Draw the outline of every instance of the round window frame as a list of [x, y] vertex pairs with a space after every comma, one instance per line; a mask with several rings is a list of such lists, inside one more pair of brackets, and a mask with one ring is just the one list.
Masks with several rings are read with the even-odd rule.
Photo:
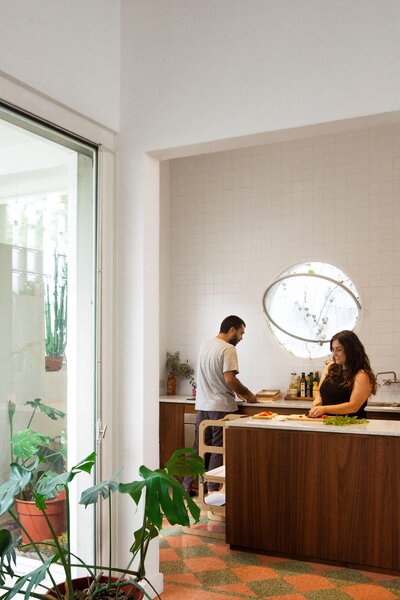
[[[360, 289], [353, 276], [349, 274], [348, 270], [341, 267], [326, 260], [320, 259], [307, 260], [299, 261], [283, 270], [281, 270], [278, 276], [269, 284], [262, 297], [262, 309], [267, 326], [268, 331], [273, 341], [280, 349], [284, 353], [298, 359], [303, 359], [317, 360], [330, 355], [330, 338], [325, 340], [316, 340], [302, 337], [289, 332], [276, 323], [276, 321], [270, 316], [266, 307], [266, 298], [271, 289], [282, 281], [289, 278], [300, 277], [313, 277], [329, 281], [340, 287], [351, 296], [358, 311], [356, 322], [354, 326], [351, 330], [355, 332], [359, 329], [361, 322], [363, 318], [364, 306]], [[290, 338], [309, 344], [314, 344], [318, 346], [323, 346], [328, 345], [325, 354], [317, 356], [307, 356], [307, 353], [301, 355], [286, 347], [284, 343], [278, 338], [271, 325]], [[339, 280], [326, 275], [310, 273], [306, 271], [298, 273], [289, 272], [304, 266], [304, 270], [311, 264], [324, 264], [341, 272], [352, 284], [357, 293], [357, 295]]]

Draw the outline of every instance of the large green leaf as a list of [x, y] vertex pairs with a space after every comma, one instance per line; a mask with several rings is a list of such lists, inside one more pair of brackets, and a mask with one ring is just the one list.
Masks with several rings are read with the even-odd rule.
[[87, 489], [82, 492], [81, 497], [79, 503], [87, 507], [88, 505], [97, 503], [98, 499], [100, 495], [105, 499], [118, 489], [118, 483], [113, 480], [105, 480]]
[[88, 473], [89, 475], [95, 463], [96, 456], [96, 452], [93, 452], [77, 464], [76, 466], [72, 467], [71, 472], [75, 475], [80, 471], [81, 471]]
[[127, 484], [122, 484], [124, 483], [119, 484], [119, 491], [122, 493], [126, 493], [130, 494], [136, 504], [139, 504], [141, 497], [143, 489], [146, 485], [145, 481], [134, 481]]
[[195, 452], [193, 448], [184, 448], [175, 451], [164, 467], [167, 472], [171, 475], [177, 477], [191, 476], [196, 477], [204, 474], [204, 460]]
[[13, 506], [15, 497], [22, 492], [32, 479], [34, 470], [25, 468], [14, 463], [11, 466], [11, 474], [9, 479], [0, 485], [0, 516], [2, 515]]
[[16, 556], [15, 549], [20, 540], [20, 536], [18, 536], [17, 540], [14, 542], [10, 531], [6, 529], [2, 529], [0, 532], [0, 585], [4, 585], [6, 576], [13, 577], [14, 575], [14, 569], [13, 565], [17, 564], [16, 563]]
[[31, 597], [31, 593], [46, 577], [48, 573], [50, 565], [58, 560], [60, 554], [53, 555], [47, 559], [36, 569], [24, 576], [18, 578], [17, 582], [13, 585], [13, 589], [8, 592], [6, 596], [7, 600], [9, 600], [18, 594], [24, 594], [25, 600], [29, 600]]
[[58, 495], [64, 488], [73, 478], [73, 473], [70, 471], [61, 474], [50, 471], [48, 471], [41, 476], [37, 483], [35, 487], [35, 493], [42, 496], [46, 499], [51, 499]]
[[35, 487], [35, 494], [39, 495], [38, 500], [39, 505], [42, 505], [42, 496], [46, 499], [54, 498], [79, 472], [91, 473], [90, 472], [95, 463], [96, 452], [94, 452], [80, 462], [69, 471], [59, 474], [49, 471], [43, 474], [38, 481]]
[[[144, 481], [136, 481], [126, 484], [120, 484], [119, 492], [130, 494], [136, 504], [140, 501], [144, 489], [146, 490], [145, 505], [145, 514], [159, 530], [162, 526], [162, 522], [164, 515], [171, 524], [190, 525], [189, 512], [197, 522], [200, 515], [200, 510], [190, 497], [181, 483], [174, 476], [167, 472], [167, 464], [164, 469], [151, 470], [144, 466], [140, 467], [139, 472]], [[182, 466], [181, 458], [185, 451], [178, 451], [177, 457], [169, 465], [172, 472], [177, 464], [181, 464], [178, 468], [179, 472], [184, 468], [185, 473], [194, 475], [204, 471], [203, 461], [193, 452], [189, 452], [190, 470]]]
[[152, 524], [146, 518], [146, 522], [144, 526], [134, 532], [134, 542], [129, 551], [135, 556], [140, 551], [142, 544], [146, 543], [159, 535], [159, 530], [156, 526]]
[[161, 528], [164, 515], [171, 525], [178, 524], [186, 526], [190, 525], [188, 510], [197, 522], [200, 515], [200, 510], [190, 497], [181, 483], [166, 472], [166, 469], [152, 471], [142, 466], [139, 470], [146, 483], [146, 491], [145, 510], [146, 514], [157, 527]]
[[31, 406], [35, 409], [39, 409], [43, 413], [53, 420], [57, 420], [65, 417], [66, 413], [62, 411], [49, 406], [42, 403], [41, 399], [38, 398], [31, 401], [27, 401], [26, 404]]
[[30, 429], [25, 429], [18, 432], [11, 438], [12, 450], [14, 455], [17, 459], [26, 460], [33, 459], [39, 452], [41, 446], [47, 446], [50, 440], [49, 436], [35, 432]]

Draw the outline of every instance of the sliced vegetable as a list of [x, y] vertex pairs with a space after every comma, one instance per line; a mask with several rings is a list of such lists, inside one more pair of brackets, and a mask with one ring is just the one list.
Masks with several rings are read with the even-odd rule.
[[345, 426], [355, 424], [359, 424], [368, 423], [368, 420], [364, 418], [359, 418], [355, 416], [350, 417], [346, 415], [338, 415], [334, 416], [329, 416], [324, 419], [324, 424], [328, 425], [339, 426]]

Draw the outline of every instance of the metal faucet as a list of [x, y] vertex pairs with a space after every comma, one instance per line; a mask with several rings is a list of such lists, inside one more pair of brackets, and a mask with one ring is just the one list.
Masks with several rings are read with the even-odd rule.
[[400, 385], [400, 381], [397, 378], [397, 376], [395, 372], [394, 371], [391, 371], [387, 372], [379, 372], [376, 374], [376, 378], [380, 375], [393, 375], [393, 378], [391, 379], [383, 379], [383, 384], [384, 386], [388, 386], [392, 384], [399, 383]]

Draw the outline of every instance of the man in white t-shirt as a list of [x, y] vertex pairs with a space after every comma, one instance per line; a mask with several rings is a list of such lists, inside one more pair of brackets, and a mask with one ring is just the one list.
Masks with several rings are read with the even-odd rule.
[[[197, 382], [196, 401], [195, 407], [197, 411], [194, 448], [198, 453], [199, 445], [199, 425], [204, 420], [212, 420], [221, 419], [227, 415], [238, 410], [235, 394], [242, 400], [249, 402], [256, 402], [256, 396], [238, 380], [237, 375], [239, 371], [237, 354], [235, 346], [242, 340], [245, 330], [245, 322], [237, 316], [231, 315], [222, 320], [219, 334], [214, 338], [203, 343], [200, 349], [196, 378]], [[223, 430], [219, 427], [208, 427], [205, 434], [205, 441], [207, 445], [222, 446], [223, 440]], [[223, 458], [221, 454], [211, 454], [206, 470], [211, 470], [221, 465]], [[184, 481], [185, 488], [190, 492], [193, 479], [187, 477]], [[218, 489], [220, 485], [209, 483], [208, 492]]]

